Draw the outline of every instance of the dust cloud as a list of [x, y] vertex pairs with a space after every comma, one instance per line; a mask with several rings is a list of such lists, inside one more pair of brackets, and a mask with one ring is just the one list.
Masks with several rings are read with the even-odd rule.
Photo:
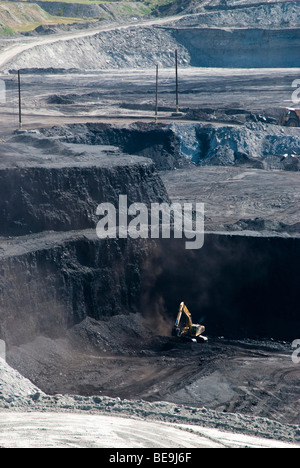
[[156, 324], [158, 330], [166, 332], [174, 323], [180, 302], [184, 300], [191, 312], [194, 322], [202, 322], [206, 327], [208, 334], [233, 338], [266, 338], [289, 339], [293, 338], [293, 328], [297, 321], [297, 306], [299, 299], [296, 283], [298, 267], [294, 250], [296, 246], [292, 239], [267, 238], [248, 238], [237, 236], [213, 236], [207, 235], [204, 247], [199, 251], [186, 251], [182, 242], [175, 240], [158, 243], [145, 268], [142, 284], [143, 288], [141, 309], [143, 315]]

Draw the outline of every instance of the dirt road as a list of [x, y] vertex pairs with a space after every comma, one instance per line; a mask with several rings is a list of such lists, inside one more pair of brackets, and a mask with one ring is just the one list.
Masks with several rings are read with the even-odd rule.
[[192, 15], [182, 15], [178, 16], [138, 21], [131, 21], [125, 24], [115, 23], [85, 30], [68, 32], [52, 35], [51, 37], [47, 36], [42, 36], [38, 38], [27, 38], [23, 37], [20, 39], [8, 40], [3, 43], [2, 51], [0, 49], [0, 70], [6, 64], [21, 53], [40, 45], [54, 44], [60, 41], [65, 41], [92, 36], [101, 32], [106, 32], [116, 30], [125, 30], [134, 27], [142, 27], [167, 24], [175, 20], [179, 20]]

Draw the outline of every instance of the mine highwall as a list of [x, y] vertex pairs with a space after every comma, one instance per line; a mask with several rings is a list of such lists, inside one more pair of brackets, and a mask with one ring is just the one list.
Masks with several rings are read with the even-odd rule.
[[200, 28], [194, 27], [190, 28], [173, 29], [172, 32], [177, 41], [185, 47], [189, 51], [191, 58], [191, 65], [197, 67], [220, 67], [253, 68], [289, 68], [298, 66], [299, 46], [300, 34], [299, 29], [252, 29], [238, 28], [234, 29], [228, 28]]
[[94, 165], [88, 164], [65, 166], [12, 168], [2, 169], [0, 173], [0, 209], [1, 217], [0, 236], [11, 236], [16, 237], [48, 231], [68, 231], [88, 229], [95, 227], [99, 219], [96, 215], [97, 206], [102, 203], [111, 203], [118, 207], [119, 195], [127, 195], [129, 204], [141, 201], [147, 205], [152, 202], [169, 202], [166, 190], [151, 160], [132, 157], [132, 161], [119, 162], [109, 161], [105, 167], [99, 158], [100, 162]]
[[[68, 239], [51, 243], [51, 239], [42, 247], [18, 254], [0, 257], [1, 280], [0, 285], [0, 338], [7, 342], [8, 347], [33, 340], [38, 335], [53, 337], [63, 336], [66, 330], [88, 316], [98, 320], [112, 315], [138, 313], [148, 319], [153, 332], [163, 332], [158, 327], [161, 318], [170, 323], [175, 319], [179, 303], [184, 300], [193, 313], [194, 321], [201, 321], [207, 326], [207, 335], [224, 336], [230, 338], [269, 338], [291, 340], [298, 338], [299, 324], [299, 275], [300, 239], [216, 234], [206, 234], [204, 247], [199, 250], [185, 251], [185, 243], [180, 240], [146, 240], [116, 239], [98, 240], [95, 233], [90, 232], [74, 234]], [[165, 335], [169, 335], [172, 329], [166, 328]]]

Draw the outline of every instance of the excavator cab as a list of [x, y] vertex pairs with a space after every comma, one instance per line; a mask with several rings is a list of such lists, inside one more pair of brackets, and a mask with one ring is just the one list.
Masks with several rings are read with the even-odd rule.
[[[191, 313], [183, 302], [181, 302], [178, 313], [176, 321], [172, 330], [172, 336], [179, 337], [189, 341], [196, 342], [205, 342], [209, 339], [201, 334], [205, 332], [205, 327], [202, 325], [193, 323]], [[180, 325], [183, 313], [186, 317], [186, 325], [184, 326]]]

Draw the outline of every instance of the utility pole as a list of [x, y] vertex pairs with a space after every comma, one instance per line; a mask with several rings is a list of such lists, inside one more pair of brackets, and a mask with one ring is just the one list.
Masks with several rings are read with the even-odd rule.
[[178, 74], [178, 51], [176, 48], [175, 53], [175, 59], [176, 77], [176, 113], [179, 113], [179, 91]]
[[157, 64], [156, 69], [156, 92], [155, 109], [155, 123], [159, 122], [158, 121], [158, 73], [159, 67]]
[[22, 109], [21, 92], [21, 80], [20, 69], [18, 72], [18, 82], [19, 100], [19, 131], [22, 130]]

